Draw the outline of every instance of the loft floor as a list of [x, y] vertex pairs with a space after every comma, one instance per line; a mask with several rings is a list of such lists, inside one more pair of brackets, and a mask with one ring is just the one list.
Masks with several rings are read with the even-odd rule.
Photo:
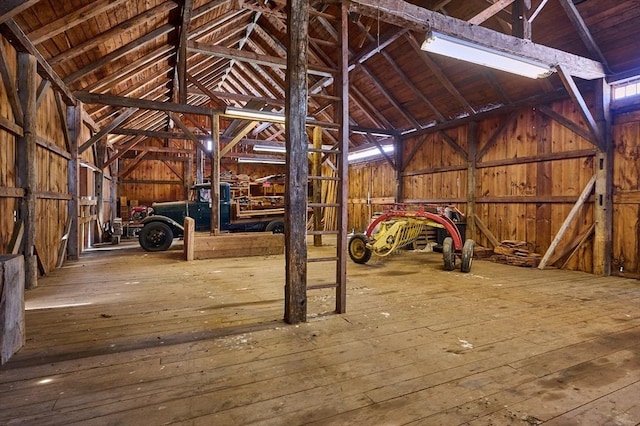
[[[144, 253], [134, 242], [121, 245], [91, 252], [40, 280], [39, 287], [26, 293], [27, 345], [0, 370], [0, 424], [57, 425], [161, 425], [329, 424], [334, 425], [478, 425], [529, 424], [569, 425], [600, 424], [635, 425], [640, 423], [640, 287], [638, 280], [599, 277], [577, 272], [520, 268], [475, 260], [470, 274], [443, 271], [440, 254], [407, 251], [366, 265], [348, 264], [347, 314], [325, 314], [335, 308], [332, 290], [309, 291], [308, 323], [293, 326], [283, 323], [284, 256], [183, 262], [180, 249], [154, 254]], [[333, 281], [333, 270], [322, 264], [309, 264], [309, 283]], [[336, 250], [328, 243], [323, 248], [308, 247], [311, 254]]]

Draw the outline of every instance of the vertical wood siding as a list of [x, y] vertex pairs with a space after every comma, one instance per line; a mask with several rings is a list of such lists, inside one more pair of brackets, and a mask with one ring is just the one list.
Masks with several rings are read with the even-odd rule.
[[[579, 195], [594, 173], [593, 155], [586, 154], [570, 159], [578, 151], [595, 149], [591, 143], [534, 108], [519, 111], [516, 118], [478, 160], [476, 195], [476, 214], [499, 240], [517, 239], [527, 241], [536, 252], [544, 253], [565, 220]], [[420, 138], [404, 141], [405, 167], [402, 180], [405, 202], [414, 204], [427, 203], [452, 204], [466, 212], [467, 188], [467, 160], [437, 134], [428, 134], [418, 151], [409, 158]], [[384, 161], [367, 164], [351, 165], [350, 173], [349, 229], [361, 230], [365, 229], [371, 215], [383, 206], [373, 204], [369, 209], [366, 202], [368, 192], [373, 199], [381, 197], [393, 201], [395, 178], [393, 169]], [[569, 241], [588, 229], [593, 222], [593, 203], [586, 203], [562, 240]], [[507, 117], [502, 116], [484, 120], [477, 127], [478, 152], [481, 152]], [[565, 268], [593, 272], [592, 244], [588, 240], [569, 261]], [[549, 105], [554, 111], [573, 121], [581, 123], [581, 117], [571, 101], [567, 100]], [[462, 150], [467, 151], [467, 125], [446, 131]], [[638, 211], [634, 209], [633, 214], [633, 231], [628, 245], [638, 247]], [[476, 235], [467, 236], [484, 246], [492, 246], [479, 229]], [[555, 155], [554, 159], [531, 161], [533, 157]], [[633, 147], [627, 149], [639, 149], [636, 136]], [[638, 176], [629, 176], [637, 186]], [[638, 133], [638, 122], [632, 130]], [[632, 267], [639, 268], [635, 259]]]

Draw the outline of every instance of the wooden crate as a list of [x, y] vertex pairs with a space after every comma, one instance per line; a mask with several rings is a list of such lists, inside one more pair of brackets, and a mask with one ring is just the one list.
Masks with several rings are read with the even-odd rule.
[[254, 233], [233, 233], [214, 236], [199, 233], [195, 236], [192, 249], [194, 259], [205, 259], [256, 256], [279, 255], [284, 253], [284, 235], [265, 232], [256, 232]]

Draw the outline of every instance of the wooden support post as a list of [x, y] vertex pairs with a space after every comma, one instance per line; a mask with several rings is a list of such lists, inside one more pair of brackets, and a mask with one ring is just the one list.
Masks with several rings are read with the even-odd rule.
[[[541, 202], [536, 204], [535, 219], [535, 226], [536, 244], [533, 251], [539, 252], [550, 245], [552, 238], [551, 222], [552, 210], [552, 204]], [[541, 108], [536, 108], [535, 127], [537, 134], [536, 142], [537, 156], [542, 157], [552, 153], [552, 143], [551, 126], [548, 117]], [[536, 164], [536, 195], [540, 197], [550, 196], [552, 192], [552, 161], [541, 161]]]
[[194, 260], [195, 240], [195, 220], [189, 216], [184, 219], [184, 238], [183, 236], [184, 244], [184, 252], [185, 260], [188, 261]]
[[[189, 199], [191, 188], [193, 185], [193, 165], [194, 157], [190, 152], [187, 156], [187, 160], [184, 164], [183, 178], [185, 197], [185, 199]], [[197, 145], [194, 149], [198, 150]]]
[[306, 219], [308, 167], [308, 143], [305, 125], [307, 112], [307, 74], [308, 14], [309, 4], [307, 0], [287, 0], [287, 35], [288, 39], [287, 60], [285, 116], [286, 122], [286, 182], [285, 228], [286, 271], [284, 320], [288, 323], [293, 324], [306, 321], [307, 307], [307, 297], [306, 293], [307, 275]]
[[119, 160], [115, 160], [114, 162], [109, 165], [109, 169], [111, 178], [110, 183], [110, 219], [112, 225], [115, 218], [119, 216], [119, 213], [117, 209], [118, 191], [118, 177]]
[[395, 202], [398, 203], [402, 203], [404, 199], [404, 190], [402, 178], [402, 172], [404, 168], [404, 163], [403, 159], [404, 153], [404, 144], [401, 138], [397, 134], [394, 138], [394, 142], [395, 164], [396, 165], [395, 172], [396, 185]]
[[71, 158], [68, 162], [68, 192], [71, 197], [68, 203], [68, 217], [72, 220], [67, 243], [67, 258], [73, 260], [77, 260], [80, 254], [78, 233], [79, 227], [78, 217], [79, 209], [79, 160], [78, 151], [82, 122], [82, 103], [76, 105], [67, 107], [67, 123], [70, 142], [70, 150]]
[[204, 152], [198, 147], [196, 147], [196, 183], [199, 184], [203, 183], [204, 179]]
[[512, 15], [513, 23], [512, 27], [513, 31], [513, 36], [524, 39], [531, 40], [532, 35], [531, 30], [531, 24], [528, 19], [528, 12], [531, 7], [531, 0], [514, 0], [512, 7]]
[[595, 119], [602, 136], [602, 146], [596, 156], [596, 176], [595, 193], [596, 197], [594, 211], [595, 232], [593, 261], [594, 267], [594, 274], [607, 276], [611, 275], [612, 249], [613, 205], [613, 151], [614, 145], [612, 140], [610, 107], [611, 89], [605, 79], [601, 79], [596, 82], [595, 99], [596, 110]]
[[593, 189], [596, 179], [595, 173], [583, 190], [577, 202], [575, 203], [567, 217], [560, 228], [540, 262], [538, 268], [543, 269], [545, 268], [555, 249], [564, 236], [571, 223], [590, 195]]
[[211, 117], [212, 122], [211, 124], [212, 140], [210, 180], [211, 184], [211, 235], [220, 235], [220, 132], [219, 115], [215, 113]]
[[[104, 171], [101, 167], [100, 170], [95, 173], [95, 178], [94, 187], [96, 199], [97, 232], [99, 238], [99, 242], [103, 242], [103, 237], [102, 226], [105, 222], [105, 218], [103, 217], [104, 211], [104, 182], [105, 178]], [[96, 164], [100, 167], [106, 161], [106, 142], [98, 141], [96, 145]]]
[[338, 164], [339, 187], [338, 192], [338, 203], [340, 207], [338, 214], [338, 228], [337, 253], [338, 259], [336, 274], [336, 313], [346, 313], [346, 289], [347, 285], [346, 272], [346, 255], [348, 251], [347, 244], [347, 228], [348, 222], [347, 213], [349, 180], [348, 175], [349, 129], [349, 34], [349, 13], [347, 1], [343, 0], [341, 3], [340, 36], [339, 74], [334, 83], [337, 87], [338, 96], [340, 100], [336, 115], [339, 126], [338, 141], [339, 139], [341, 153]]
[[24, 222], [24, 231], [23, 250], [25, 269], [25, 288], [30, 289], [37, 287], [38, 269], [36, 249], [36, 234], [37, 230], [36, 211], [37, 173], [36, 142], [37, 124], [36, 91], [37, 61], [35, 57], [27, 53], [18, 53], [18, 91], [23, 114], [23, 136], [18, 138], [18, 153], [19, 185], [26, 191], [21, 203], [21, 215]]
[[[312, 156], [312, 168], [311, 175], [318, 177], [322, 175], [322, 152], [314, 152]], [[322, 181], [319, 179], [313, 179], [313, 203], [322, 203]], [[313, 230], [318, 231], [323, 230], [322, 221], [322, 213], [323, 209], [320, 207], [314, 207], [313, 210], [314, 225]], [[313, 143], [314, 149], [322, 149], [322, 127], [316, 126], [313, 130]], [[322, 247], [322, 235], [314, 235], [314, 247]]]
[[467, 156], [467, 195], [466, 218], [466, 236], [462, 236], [468, 239], [477, 238], [476, 225], [475, 216], [476, 218], [476, 199], [477, 165], [476, 161], [477, 145], [477, 122], [471, 121], [468, 126], [467, 141], [468, 139]]

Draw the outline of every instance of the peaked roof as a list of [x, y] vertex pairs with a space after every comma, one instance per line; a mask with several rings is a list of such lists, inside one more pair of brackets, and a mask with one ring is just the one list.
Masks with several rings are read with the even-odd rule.
[[[111, 140], [116, 146], [126, 144], [146, 131], [151, 137], [173, 129], [176, 124], [204, 137], [210, 131], [203, 123], [176, 113], [138, 109], [112, 99], [128, 98], [217, 108], [232, 106], [280, 112], [284, 109], [287, 41], [286, 4], [284, 0], [33, 0], [29, 1], [9, 0], [0, 9], [3, 33], [14, 39], [20, 31], [39, 53], [70, 93], [87, 102], [86, 109], [99, 128], [110, 126], [110, 132], [120, 134]], [[349, 104], [352, 147], [368, 145], [380, 137], [376, 134], [410, 132], [534, 98], [564, 90], [559, 76], [533, 80], [419, 50], [428, 26], [441, 19], [450, 26], [449, 18], [470, 22], [502, 34], [529, 33], [532, 42], [599, 62], [609, 79], [640, 70], [640, 8], [635, 0], [530, 0], [531, 8], [519, 11], [513, 7], [530, 2], [519, 0], [414, 0], [410, 3], [386, 0], [354, 0], [350, 5], [349, 38]], [[332, 122], [335, 101], [333, 79], [339, 59], [339, 3], [310, 1], [308, 72], [309, 92], [308, 115], [321, 122]], [[244, 137], [247, 141], [284, 139], [283, 126], [276, 123], [232, 126], [226, 130], [225, 137]], [[416, 5], [430, 14], [432, 22], [418, 22], [423, 12], [414, 13]], [[323, 132], [326, 141], [336, 140], [332, 132]]]

